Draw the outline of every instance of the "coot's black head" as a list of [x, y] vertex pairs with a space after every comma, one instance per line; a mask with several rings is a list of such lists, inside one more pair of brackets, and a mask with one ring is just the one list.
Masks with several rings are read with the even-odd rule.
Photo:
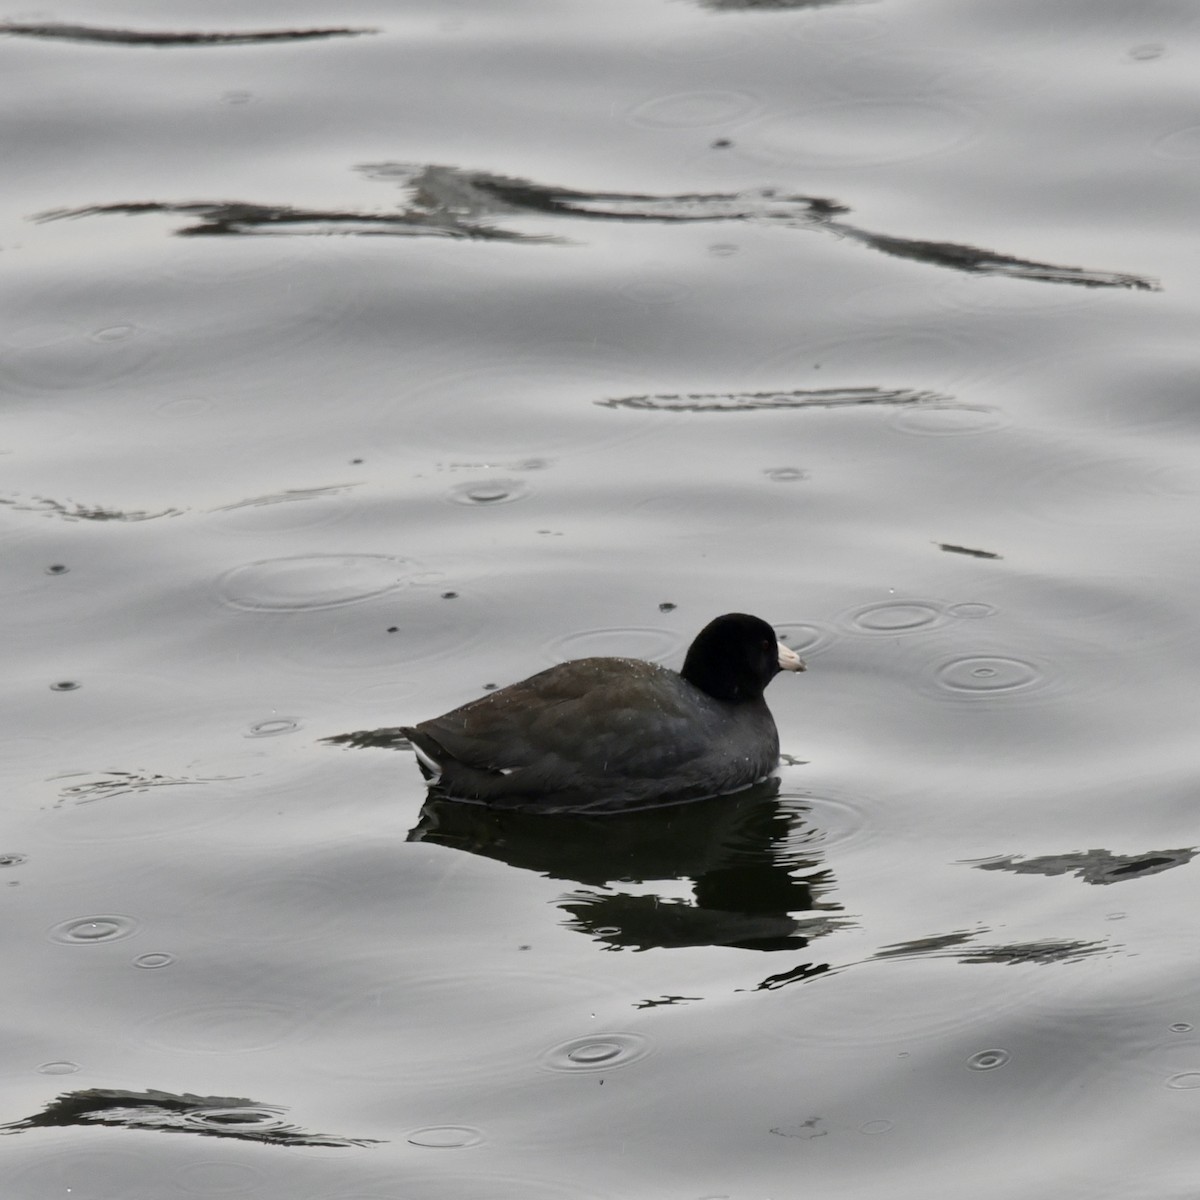
[[780, 670], [801, 671], [806, 665], [792, 650], [779, 642], [773, 629], [767, 622], [747, 614], [733, 613], [718, 617], [701, 630], [689, 648], [681, 673], [684, 679], [714, 698], [731, 702], [741, 702], [760, 698], [769, 683]]

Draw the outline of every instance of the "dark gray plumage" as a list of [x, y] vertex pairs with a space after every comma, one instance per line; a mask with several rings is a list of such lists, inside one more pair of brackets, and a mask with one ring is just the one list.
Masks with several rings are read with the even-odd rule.
[[562, 663], [435, 718], [401, 729], [416, 751], [423, 774], [439, 794], [498, 805], [563, 810], [636, 807], [737, 791], [768, 775], [778, 763], [778, 732], [762, 693], [779, 670], [803, 671], [803, 660], [781, 643], [765, 620], [735, 612], [713, 620], [694, 639], [680, 673], [636, 658], [594, 657]]

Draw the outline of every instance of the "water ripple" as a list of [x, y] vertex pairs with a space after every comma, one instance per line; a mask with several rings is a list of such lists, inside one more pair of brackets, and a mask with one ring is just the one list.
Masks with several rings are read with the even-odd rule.
[[306, 555], [258, 561], [236, 567], [223, 574], [218, 581], [218, 594], [224, 604], [247, 611], [294, 612], [339, 607], [375, 598], [405, 588], [421, 570], [416, 564], [405, 559], [384, 555], [358, 554], [354, 555]]
[[556, 637], [543, 647], [543, 657], [554, 663], [595, 656], [637, 658], [659, 663], [679, 654], [682, 648], [682, 639], [677, 633], [659, 628], [618, 626], [578, 631]]
[[52, 940], [69, 945], [89, 945], [122, 940], [136, 934], [140, 926], [139, 922], [132, 917], [117, 915], [102, 915], [76, 918], [56, 924], [49, 932]]
[[602, 1033], [575, 1038], [550, 1048], [541, 1056], [541, 1065], [547, 1069], [558, 1071], [578, 1071], [595, 1072], [606, 1071], [629, 1065], [645, 1057], [652, 1052], [652, 1044], [645, 1036], [629, 1033]]

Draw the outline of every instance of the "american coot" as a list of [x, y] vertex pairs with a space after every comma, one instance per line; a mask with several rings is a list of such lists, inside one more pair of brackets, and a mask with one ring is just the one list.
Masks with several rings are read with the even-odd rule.
[[680, 673], [636, 658], [594, 657], [565, 662], [430, 720], [400, 730], [413, 744], [422, 772], [437, 794], [496, 805], [558, 811], [637, 807], [738, 791], [768, 775], [779, 762], [778, 733], [762, 693], [779, 670], [804, 671], [804, 661], [780, 642], [765, 620], [734, 612], [714, 619], [693, 640]]

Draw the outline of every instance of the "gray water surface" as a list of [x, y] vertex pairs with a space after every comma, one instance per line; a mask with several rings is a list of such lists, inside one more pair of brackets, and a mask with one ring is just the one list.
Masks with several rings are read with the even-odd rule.
[[[1200, 179], [1200, 20], [1191, 4], [664, 1], [638, 3], [77, 4], [0, 20], [6, 190], [0, 213], [0, 589], [4, 602], [3, 843], [7, 999], [0, 1068], [0, 1156], [7, 1195], [24, 1198], [618, 1198], [1185, 1197], [1195, 1193], [1200, 1066], [1195, 877], [1200, 468], [1195, 200]], [[676, 666], [697, 629], [728, 609], [762, 614], [810, 664], [769, 689], [785, 755], [777, 780], [741, 797], [613, 818], [544, 818], [427, 801], [412, 755], [388, 732], [570, 657], [628, 653]]]

